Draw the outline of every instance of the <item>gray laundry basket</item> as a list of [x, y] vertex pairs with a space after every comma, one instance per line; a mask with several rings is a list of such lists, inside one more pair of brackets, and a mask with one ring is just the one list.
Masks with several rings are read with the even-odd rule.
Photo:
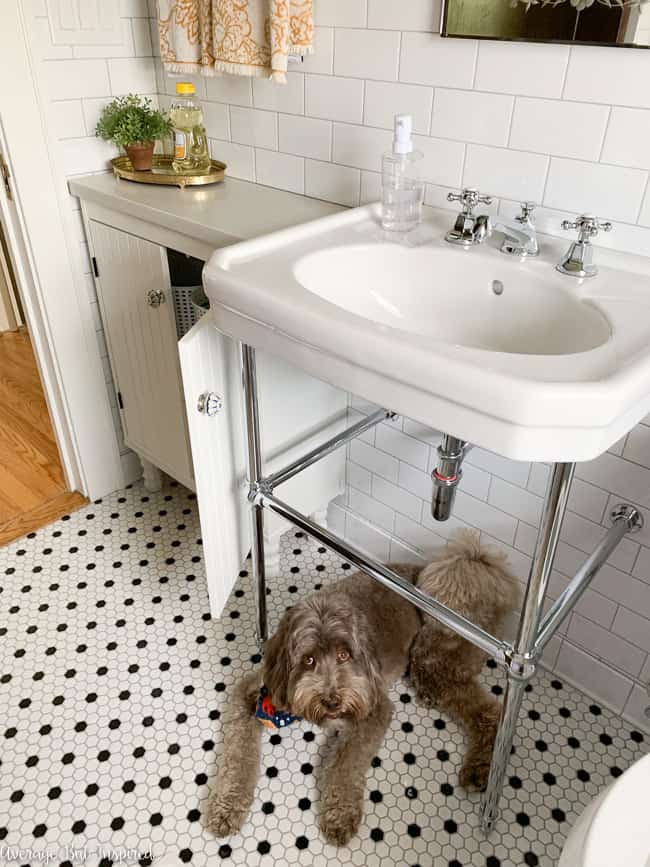
[[209, 308], [209, 300], [205, 294], [202, 285], [183, 287], [172, 286], [177, 335], [179, 340], [185, 335]]
[[209, 301], [203, 290], [202, 281], [202, 273], [204, 262], [200, 260], [177, 251], [168, 249], [167, 253], [172, 291], [177, 334], [179, 340], [183, 337], [209, 308]]

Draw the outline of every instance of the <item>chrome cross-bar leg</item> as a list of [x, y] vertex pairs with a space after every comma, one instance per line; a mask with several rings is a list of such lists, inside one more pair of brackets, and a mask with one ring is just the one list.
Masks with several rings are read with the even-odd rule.
[[541, 622], [535, 645], [535, 652], [539, 655], [577, 603], [597, 573], [626, 534], [639, 531], [644, 525], [643, 515], [631, 504], [619, 503], [610, 514], [612, 525], [595, 549], [578, 570], [565, 589], [552, 606]]
[[534, 649], [562, 522], [565, 513], [575, 466], [571, 463], [557, 463], [552, 469], [523, 603], [518, 631], [512, 653], [507, 661], [507, 684], [500, 723], [495, 742], [487, 789], [484, 795], [481, 808], [481, 822], [484, 832], [490, 833], [498, 814], [498, 808], [511, 751], [517, 722], [526, 684], [535, 672], [537, 659]]
[[253, 498], [259, 482], [262, 478], [262, 464], [257, 385], [255, 351], [252, 347], [242, 343], [241, 350], [243, 391], [244, 395], [249, 493], [251, 512], [251, 557], [256, 606], [256, 621], [257, 639], [260, 645], [268, 638], [264, 541], [264, 517], [263, 506], [255, 502]]

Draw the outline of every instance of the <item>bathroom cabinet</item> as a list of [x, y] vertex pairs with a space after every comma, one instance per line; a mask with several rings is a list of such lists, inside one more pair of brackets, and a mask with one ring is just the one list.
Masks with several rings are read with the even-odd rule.
[[193, 486], [193, 475], [178, 358], [175, 317], [165, 248], [95, 220], [89, 220], [89, 231], [98, 296], [119, 404], [125, 443], [143, 459], [187, 486]]
[[[208, 313], [178, 342], [167, 256], [168, 248], [206, 261], [217, 247], [334, 211], [336, 207], [245, 182], [232, 181], [198, 192], [143, 187], [103, 175], [71, 181], [71, 191], [79, 196], [113, 376], [118, 396], [125, 443], [141, 458], [146, 484], [153, 490], [162, 482], [161, 471], [197, 492], [205, 568], [212, 615], [220, 615], [250, 547], [246, 498], [240, 361], [238, 343], [217, 329]], [[263, 437], [262, 450], [266, 468], [273, 471], [341, 430], [346, 424], [347, 394], [268, 354], [258, 354], [258, 370]], [[289, 482], [283, 491], [296, 507], [323, 520], [329, 502], [344, 490], [345, 454], [340, 450]], [[279, 538], [287, 526], [278, 518], [266, 524], [267, 568], [271, 574], [279, 565]], [[206, 395], [213, 396], [207, 413]]]

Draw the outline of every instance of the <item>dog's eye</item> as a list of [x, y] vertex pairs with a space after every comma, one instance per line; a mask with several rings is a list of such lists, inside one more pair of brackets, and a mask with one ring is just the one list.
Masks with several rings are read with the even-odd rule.
[[349, 660], [350, 656], [349, 652], [346, 650], [340, 650], [337, 654], [337, 660], [339, 663], [343, 663]]
[[313, 656], [307, 656], [303, 657], [303, 664], [307, 667], [311, 667], [315, 664], [315, 660]]

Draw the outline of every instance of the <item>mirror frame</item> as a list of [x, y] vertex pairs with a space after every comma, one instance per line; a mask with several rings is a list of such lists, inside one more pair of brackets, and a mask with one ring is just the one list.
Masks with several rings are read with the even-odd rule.
[[621, 43], [567, 40], [559, 39], [531, 38], [519, 38], [492, 36], [482, 36], [478, 35], [449, 33], [447, 29], [447, 14], [450, 3], [454, 0], [442, 0], [441, 5], [439, 33], [441, 37], [448, 38], [486, 40], [491, 41], [542, 44], [561, 44], [575, 46], [592, 46], [608, 48], [631, 48], [643, 50], [650, 50], [650, 44], [646, 45], [635, 43]]

